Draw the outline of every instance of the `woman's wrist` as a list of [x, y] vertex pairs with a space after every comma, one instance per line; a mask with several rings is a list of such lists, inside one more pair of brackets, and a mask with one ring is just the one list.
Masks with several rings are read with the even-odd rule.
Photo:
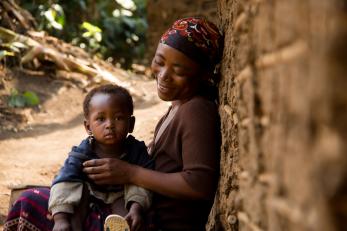
[[128, 182], [129, 184], [133, 184], [137, 185], [137, 179], [138, 171], [139, 171], [141, 167], [140, 167], [136, 165], [129, 164], [128, 167], [127, 173], [128, 177]]

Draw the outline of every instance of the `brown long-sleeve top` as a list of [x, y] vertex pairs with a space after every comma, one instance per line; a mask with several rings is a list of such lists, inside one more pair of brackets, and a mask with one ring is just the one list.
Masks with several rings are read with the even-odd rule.
[[[203, 193], [207, 196], [202, 200], [185, 200], [172, 198], [158, 194], [154, 194], [153, 201], [153, 207], [155, 214], [155, 222], [161, 230], [192, 230], [196, 231], [201, 230], [205, 230], [205, 225], [213, 200], [217, 184], [219, 173], [220, 126], [217, 106], [212, 102], [198, 96], [186, 102], [180, 106], [174, 117], [162, 134], [157, 143], [152, 146], [152, 154], [156, 156], [155, 163], [155, 170], [167, 173], [181, 172], [182, 176], [192, 188]], [[168, 112], [159, 122], [155, 131], [155, 135], [168, 114]]]

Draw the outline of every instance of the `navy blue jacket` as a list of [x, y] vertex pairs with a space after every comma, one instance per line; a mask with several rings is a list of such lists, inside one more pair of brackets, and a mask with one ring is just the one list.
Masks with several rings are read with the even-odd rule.
[[[82, 170], [83, 168], [83, 162], [93, 159], [99, 159], [96, 153], [92, 151], [91, 146], [89, 143], [88, 139], [84, 139], [79, 146], [74, 146], [59, 173], [53, 181], [52, 185], [62, 182], [88, 182], [96, 189], [101, 192], [118, 191], [122, 189], [122, 186], [99, 186], [94, 184], [87, 176]], [[141, 141], [136, 140], [132, 135], [128, 135], [125, 142], [125, 155], [121, 159], [129, 163], [141, 166], [146, 168], [153, 169], [154, 167], [154, 162], [147, 153], [147, 149], [145, 143]]]

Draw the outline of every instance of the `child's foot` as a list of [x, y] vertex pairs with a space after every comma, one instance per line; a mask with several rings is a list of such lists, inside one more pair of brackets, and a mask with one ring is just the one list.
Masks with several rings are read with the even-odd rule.
[[127, 222], [123, 217], [118, 215], [113, 214], [108, 216], [107, 217], [104, 224], [104, 231], [130, 231], [130, 230], [129, 226]]

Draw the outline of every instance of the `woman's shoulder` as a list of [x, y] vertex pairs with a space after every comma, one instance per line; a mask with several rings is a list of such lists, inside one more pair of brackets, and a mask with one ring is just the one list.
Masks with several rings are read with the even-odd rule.
[[211, 113], [216, 113], [218, 112], [218, 108], [216, 103], [201, 96], [196, 96], [194, 97], [180, 106], [182, 112], [204, 112], [208, 111]]
[[218, 107], [216, 103], [205, 98], [200, 96], [196, 96], [191, 99], [180, 106], [180, 108], [177, 114], [178, 114], [177, 119], [182, 118], [183, 118], [183, 121], [206, 120], [206, 119], [211, 120], [218, 120]]

